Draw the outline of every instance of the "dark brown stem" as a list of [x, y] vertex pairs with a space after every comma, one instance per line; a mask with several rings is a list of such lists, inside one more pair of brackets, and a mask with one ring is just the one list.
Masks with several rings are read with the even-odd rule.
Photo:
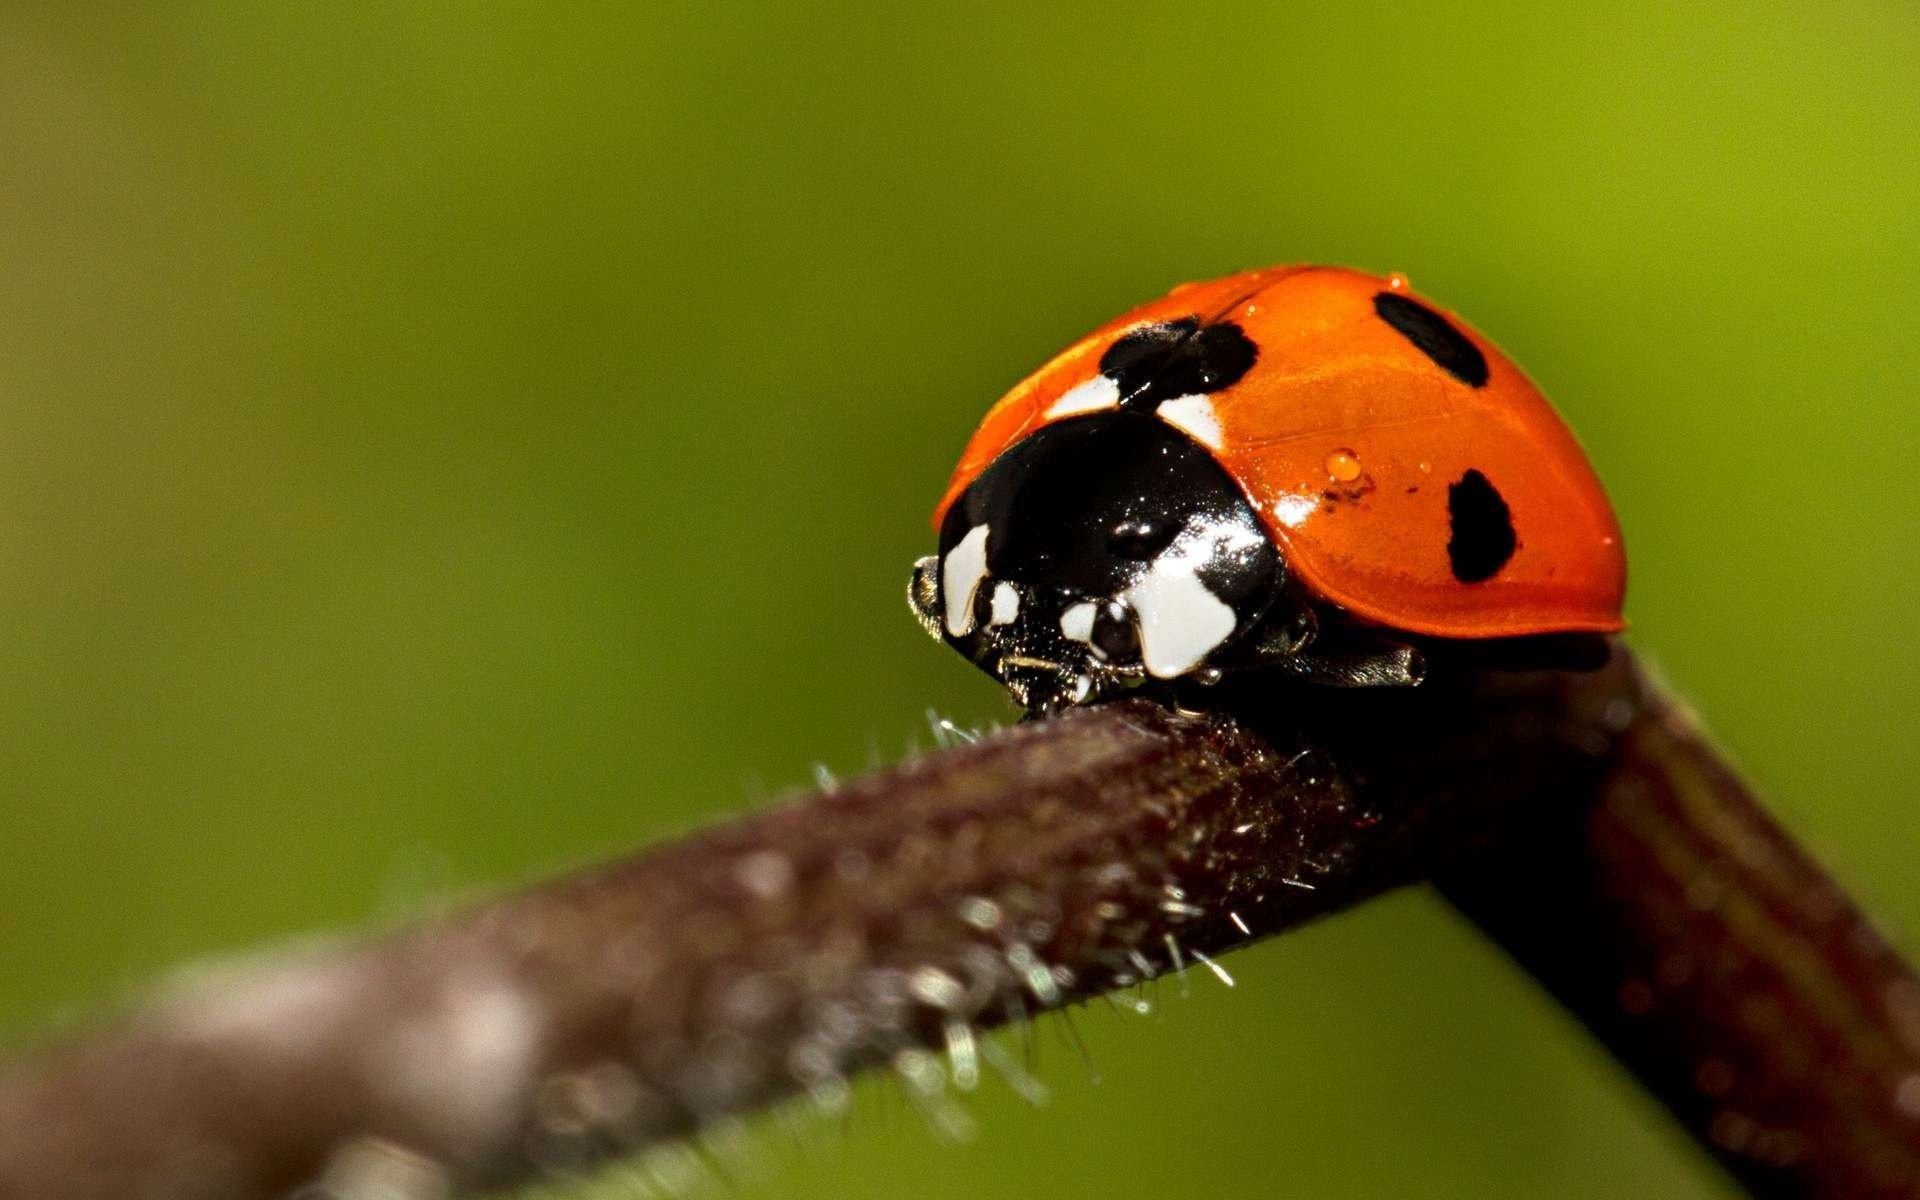
[[[1478, 863], [1516, 864], [1569, 851], [1566, 822], [1535, 828], [1548, 811], [1593, 830], [1633, 772], [1678, 789], [1686, 769], [1716, 769], [1700, 744], [1685, 741], [1624, 656], [1592, 674], [1447, 672], [1404, 694], [1269, 691], [1228, 703], [1241, 717], [1181, 715], [1140, 700], [1066, 715], [893, 768], [628, 861], [559, 880], [379, 940], [229, 969], [154, 998], [112, 1027], [42, 1054], [0, 1079], [0, 1195], [206, 1199], [270, 1196], [319, 1178], [349, 1192], [374, 1180], [399, 1194], [495, 1185], [673, 1137], [792, 1094], [837, 1103], [850, 1072], [885, 1063], [937, 1121], [948, 1112], [943, 1092], [997, 1068], [1020, 1078], [983, 1034], [995, 1025], [1170, 971], [1203, 969], [1212, 956], [1399, 885]], [[1586, 976], [1559, 977], [1523, 935], [1507, 939], [1581, 1010], [1588, 991], [1625, 995], [1611, 974], [1669, 922], [1650, 891], [1614, 887], [1590, 910], [1570, 904], [1576, 871], [1530, 879], [1514, 868], [1507, 897], [1455, 888], [1455, 897], [1504, 934], [1501, 907], [1567, 900], [1564, 931], [1542, 925], [1541, 945], [1614, 936], [1623, 948]], [[1882, 1000], [1913, 981], [1884, 953], [1867, 974], [1829, 937], [1806, 942], [1793, 959], [1795, 985], [1851, 1018], [1824, 1025], [1865, 1068], [1850, 1087], [1884, 1089], [1915, 1066]], [[1653, 1007], [1664, 1032], [1640, 1054], [1599, 1015], [1589, 1018], [1699, 1133], [1725, 1139], [1727, 1121], [1688, 1106], [1673, 1065], [1718, 1042], [1728, 1005]], [[1797, 1125], [1792, 1179], [1839, 1186], [1896, 1133], [1885, 1102]], [[1727, 897], [1769, 889], [1772, 867], [1756, 860], [1746, 875], [1722, 873]], [[1851, 932], [1845, 902], [1829, 890], [1820, 929]], [[1661, 847], [1620, 839], [1624, 866]], [[1701, 968], [1690, 979], [1704, 999], [1724, 976]], [[1742, 947], [1759, 926], [1732, 922], [1724, 939]], [[1856, 1138], [1854, 1118], [1884, 1121]]]
[[1442, 876], [1442, 890], [1572, 1010], [1743, 1184], [1760, 1196], [1911, 1197], [1920, 1193], [1920, 986], [1909, 967], [1825, 874], [1767, 814], [1683, 710], [1669, 704], [1651, 708], [1629, 730], [1595, 801], [1581, 806], [1543, 806], [1494, 851]]

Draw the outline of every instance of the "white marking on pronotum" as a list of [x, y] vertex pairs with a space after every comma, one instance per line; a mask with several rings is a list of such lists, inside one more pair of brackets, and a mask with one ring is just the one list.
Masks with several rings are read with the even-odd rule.
[[1048, 420], [1117, 407], [1120, 397], [1118, 381], [1104, 374], [1097, 374], [1092, 378], [1064, 392], [1042, 415]]
[[941, 581], [945, 604], [945, 620], [948, 633], [955, 637], [963, 636], [974, 629], [973, 604], [975, 595], [986, 574], [986, 549], [990, 526], [982, 524], [972, 528], [947, 554], [941, 565]]
[[1238, 621], [1234, 609], [1214, 595], [1199, 579], [1198, 568], [1209, 556], [1208, 538], [1191, 530], [1152, 563], [1146, 572], [1120, 595], [1137, 614], [1143, 662], [1149, 673], [1160, 678], [1175, 678], [1193, 669], [1232, 633]]
[[1289, 877], [1283, 877], [1282, 882], [1289, 886], [1307, 890], [1317, 890], [1314, 885], [1301, 880]]
[[1211, 401], [1207, 396], [1195, 394], [1175, 398], [1161, 403], [1155, 410], [1157, 416], [1210, 448], [1219, 449], [1223, 443], [1221, 427]]
[[1229, 911], [1228, 915], [1232, 924], [1244, 935], [1251, 936], [1251, 931], [1248, 925], [1237, 912]]
[[1019, 594], [1011, 583], [1003, 581], [996, 584], [991, 596], [990, 625], [997, 626], [1010, 624], [1017, 618], [1019, 609]]
[[1194, 957], [1210, 970], [1224, 985], [1230, 988], [1235, 986], [1235, 981], [1225, 969], [1207, 955], [1195, 948], [1192, 952]]

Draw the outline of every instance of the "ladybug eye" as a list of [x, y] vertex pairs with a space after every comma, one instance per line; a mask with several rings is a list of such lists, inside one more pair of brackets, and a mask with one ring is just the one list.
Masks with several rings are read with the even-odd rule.
[[1120, 522], [1112, 527], [1108, 535], [1108, 550], [1115, 557], [1137, 561], [1147, 561], [1166, 545], [1170, 538], [1169, 531], [1149, 520], [1131, 519]]
[[972, 607], [976, 628], [983, 628], [992, 623], [993, 613], [993, 595], [995, 588], [991, 586], [990, 581], [983, 581], [983, 585], [977, 588]]
[[1119, 604], [1109, 603], [1102, 606], [1096, 615], [1088, 641], [1106, 661], [1124, 664], [1137, 660], [1139, 653], [1139, 640], [1137, 628], [1130, 612]]

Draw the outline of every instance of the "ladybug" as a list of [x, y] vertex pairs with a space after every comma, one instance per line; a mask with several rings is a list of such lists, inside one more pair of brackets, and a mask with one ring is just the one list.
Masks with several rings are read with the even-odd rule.
[[1483, 337], [1409, 289], [1404, 279], [1333, 267], [1281, 266], [1184, 286], [1111, 322], [1060, 353], [993, 405], [971, 438], [932, 517], [940, 552], [916, 562], [908, 597], [921, 625], [995, 676], [1022, 706], [1041, 712], [1096, 701], [1151, 681], [1218, 682], [1225, 673], [1258, 669], [1334, 686], [1410, 686], [1422, 680], [1428, 651], [1465, 642], [1604, 645], [1600, 636], [1622, 629], [1625, 559], [1618, 524], [1600, 484], [1572, 435], [1530, 380]]

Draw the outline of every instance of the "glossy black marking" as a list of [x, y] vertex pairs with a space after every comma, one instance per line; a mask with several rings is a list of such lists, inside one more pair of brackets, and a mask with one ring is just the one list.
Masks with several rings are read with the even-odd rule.
[[1229, 387], [1245, 376], [1257, 359], [1259, 350], [1236, 323], [1224, 321], [1202, 325], [1199, 316], [1144, 326], [1121, 337], [1101, 356], [1100, 370], [1118, 383], [1121, 407], [1150, 411], [1164, 401], [1188, 395], [1213, 393]]
[[1096, 614], [1090, 636], [1090, 643], [1097, 648], [1108, 662], [1122, 664], [1138, 663], [1140, 656], [1139, 630], [1128, 612], [1119, 604], [1107, 603]]
[[[1235, 628], [1217, 649], [1225, 651], [1261, 619], [1284, 584], [1285, 565], [1240, 487], [1200, 444], [1146, 412], [1119, 410], [1095, 413], [1050, 423], [1002, 453], [962, 494], [943, 521], [939, 548], [943, 560], [971, 530], [988, 525], [986, 595], [1002, 580], [1013, 585], [1021, 599], [1014, 620], [996, 627], [978, 622], [969, 634], [945, 639], [1000, 680], [1024, 706], [1044, 709], [1082, 700], [1072, 692], [1082, 675], [1104, 694], [1141, 675], [1139, 633], [1126, 606], [1113, 602], [1169, 551], [1198, 556], [1198, 580], [1237, 615]], [[1087, 642], [1067, 639], [1059, 623], [1068, 608], [1088, 600], [1099, 605], [1088, 635], [1106, 657], [1096, 657]]]
[[1129, 518], [1114, 526], [1108, 536], [1108, 551], [1116, 557], [1144, 562], [1151, 560], [1170, 543], [1179, 530], [1170, 521]]
[[945, 556], [974, 526], [990, 525], [987, 561], [989, 577], [1065, 589], [1084, 596], [1109, 597], [1129, 585], [1148, 561], [1197, 521], [1214, 528], [1242, 527], [1256, 535], [1241, 540], [1258, 546], [1250, 562], [1224, 561], [1200, 567], [1200, 579], [1230, 604], [1271, 583], [1279, 559], [1242, 490], [1203, 447], [1172, 426], [1139, 412], [1098, 413], [1051, 423], [1002, 453], [963, 493], [943, 522], [940, 551]]
[[1463, 583], [1482, 582], [1494, 576], [1511, 558], [1518, 546], [1510, 510], [1500, 493], [1480, 471], [1470, 468], [1459, 480], [1448, 487], [1450, 534], [1447, 549], [1453, 574]]
[[1374, 307], [1378, 316], [1406, 338], [1436, 364], [1461, 381], [1477, 388], [1486, 386], [1490, 369], [1484, 356], [1472, 342], [1441, 315], [1415, 301], [1396, 293], [1380, 292], [1374, 297]]

